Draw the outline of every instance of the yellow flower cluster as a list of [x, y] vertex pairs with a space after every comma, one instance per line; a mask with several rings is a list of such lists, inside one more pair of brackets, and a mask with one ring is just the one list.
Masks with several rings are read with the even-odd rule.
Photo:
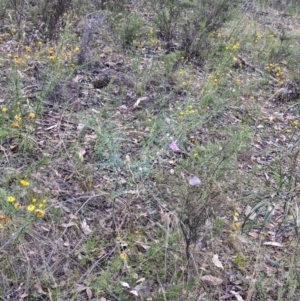
[[39, 204], [37, 204], [37, 200], [36, 198], [32, 198], [31, 202], [27, 207], [27, 211], [32, 212], [34, 211], [34, 214], [38, 217], [43, 217], [45, 213], [43, 209], [46, 203], [46, 200], [42, 200]]
[[[30, 202], [27, 206], [26, 209], [28, 212], [33, 212], [36, 217], [40, 218], [44, 217], [45, 213], [44, 208], [47, 201], [44, 199], [39, 202], [38, 203], [37, 198], [33, 197]], [[22, 205], [18, 202], [16, 202], [16, 197], [14, 196], [8, 196], [6, 200], [15, 210], [18, 210], [22, 208]], [[23, 179], [21, 179], [20, 181], [19, 179], [19, 184], [24, 187], [25, 187], [29, 186], [29, 182], [27, 180]], [[4, 228], [3, 227], [1, 223], [1, 218], [0, 219], [0, 228]]]
[[[25, 61], [22, 59], [17, 55], [15, 55], [13, 59], [13, 60], [15, 64], [19, 64], [23, 66], [25, 65]], [[8, 58], [10, 58], [12, 57], [8, 55]]]
[[[45, 211], [43, 209], [46, 203], [46, 200], [43, 200], [37, 205], [34, 204], [38, 201], [34, 198], [30, 201], [32, 202], [27, 206], [27, 211], [32, 212], [34, 211], [34, 214], [39, 218], [41, 218], [45, 215]], [[15, 203], [16, 199], [14, 196], [10, 196], [7, 198], [7, 202], [13, 205], [16, 210], [18, 210], [23, 206], [19, 203]], [[38, 209], [35, 208], [38, 207]]]
[[[254, 43], [258, 43], [259, 41], [260, 40], [264, 37], [262, 34], [258, 34], [254, 35]], [[276, 38], [274, 34], [269, 34], [264, 36], [266, 37], [268, 39], [274, 39]]]
[[218, 72], [215, 72], [211, 73], [208, 77], [208, 81], [213, 82], [214, 85], [217, 85], [220, 81], [220, 73]]
[[225, 49], [228, 50], [236, 51], [240, 48], [240, 44], [238, 42], [234, 44], [230, 43], [227, 44]]
[[218, 38], [219, 39], [223, 37], [223, 35], [219, 32], [212, 31], [209, 35], [211, 37]]
[[254, 42], [257, 43], [263, 36], [258, 34], [257, 33], [254, 37]]
[[[12, 128], [20, 128], [20, 124], [22, 120], [22, 117], [20, 115], [16, 115], [14, 118], [14, 122], [13, 120], [10, 125]], [[29, 120], [33, 120], [35, 117], [35, 113], [31, 112], [29, 112], [27, 118]], [[4, 108], [1, 108], [1, 112], [4, 113], [8, 112], [6, 107], [2, 107]]]
[[184, 111], [180, 111], [180, 112], [177, 118], [179, 118], [179, 119], [187, 115], [192, 115], [196, 113], [196, 111], [193, 107], [192, 105], [189, 105], [187, 109]]
[[266, 71], [276, 76], [276, 78], [281, 79], [283, 78], [285, 74], [282, 70], [280, 66], [278, 64], [274, 64], [270, 63], [271, 64], [267, 64], [265, 68]]

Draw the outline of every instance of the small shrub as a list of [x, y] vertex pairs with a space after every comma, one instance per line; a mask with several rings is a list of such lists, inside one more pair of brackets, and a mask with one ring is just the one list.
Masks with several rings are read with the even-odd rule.
[[45, 24], [45, 30], [46, 36], [50, 38], [54, 38], [56, 35], [59, 23], [63, 24], [62, 20], [62, 16], [72, 7], [73, 1], [71, 0], [45, 0], [42, 5], [42, 19]]
[[203, 50], [209, 48], [209, 35], [211, 32], [221, 28], [224, 23], [229, 20], [232, 15], [233, 11], [234, 4], [237, 4], [237, 0], [229, 2], [225, 0], [216, 0], [212, 1], [208, 0], [196, 0], [191, 10], [185, 10], [184, 22], [182, 26], [180, 38], [180, 47], [186, 54], [189, 57], [199, 56]]
[[155, 9], [156, 15], [154, 19], [154, 22], [158, 29], [159, 36], [165, 40], [167, 49], [172, 51], [173, 44], [173, 40], [176, 40], [176, 47], [179, 48], [185, 52], [187, 56], [199, 56], [203, 50], [209, 48], [208, 40], [211, 32], [221, 27], [232, 15], [233, 9], [238, 2], [238, 0], [229, 2], [225, 0], [216, 0], [212, 1], [208, 0], [197, 0], [186, 2], [188, 1], [176, 0], [158, 0]]
[[142, 25], [140, 18], [137, 14], [130, 14], [125, 17], [124, 22], [122, 25], [120, 34], [122, 47], [124, 49], [128, 49], [132, 48], [134, 41], [138, 41], [139, 35]]
[[116, 11], [120, 11], [124, 10], [126, 1], [124, 0], [93, 0], [92, 2], [96, 9], [99, 10], [105, 10]]

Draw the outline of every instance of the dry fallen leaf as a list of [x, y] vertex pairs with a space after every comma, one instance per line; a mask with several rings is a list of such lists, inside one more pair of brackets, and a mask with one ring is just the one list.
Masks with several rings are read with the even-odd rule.
[[48, 294], [44, 291], [43, 290], [40, 284], [37, 284], [33, 286], [38, 290], [36, 291], [40, 294]]
[[135, 282], [137, 283], [141, 283], [145, 281], [147, 279], [145, 278], [144, 277], [139, 279]]
[[97, 135], [95, 134], [86, 134], [84, 137], [84, 141], [87, 142], [91, 140], [93, 140], [97, 138]]
[[134, 103], [133, 107], [134, 109], [138, 108], [140, 103], [146, 100], [148, 100], [148, 97], [140, 97], [142, 98], [138, 98], [136, 102]]
[[81, 224], [81, 227], [84, 233], [84, 234], [89, 235], [92, 231], [89, 226], [86, 222], [85, 218]]
[[238, 292], [232, 291], [229, 292], [231, 293], [236, 297], [237, 301], [244, 301], [244, 299], [240, 296]]
[[75, 288], [74, 288], [73, 292], [75, 293], [79, 293], [85, 290], [86, 290], [86, 286], [79, 284], [75, 286], [77, 287]]
[[247, 205], [245, 209], [245, 213], [244, 211], [245, 216], [250, 216], [248, 217], [249, 219], [250, 220], [254, 220], [256, 216], [256, 213], [254, 212], [252, 212], [252, 207], [249, 205]]
[[215, 277], [211, 275], [204, 275], [206, 276], [202, 276], [201, 279], [204, 282], [208, 285], [212, 285], [215, 286], [219, 285], [223, 283], [223, 280], [219, 278]]
[[268, 246], [280, 247], [284, 247], [281, 243], [275, 242], [266, 242], [262, 244]]
[[61, 226], [65, 228], [67, 228], [72, 226], [76, 226], [78, 228], [77, 224], [74, 222], [70, 221], [69, 223], [62, 223]]
[[120, 284], [124, 287], [130, 288], [129, 284], [126, 282], [120, 281]]
[[141, 296], [144, 297], [148, 296], [150, 293], [153, 282], [154, 281], [148, 280], [150, 281], [145, 281], [145, 283], [136, 285], [134, 288], [134, 291]]
[[20, 295], [19, 294], [19, 298], [23, 299], [29, 296], [29, 294], [24, 293]]
[[132, 290], [129, 292], [138, 297], [139, 296], [137, 291], [133, 290]]
[[78, 155], [80, 160], [82, 161], [85, 159], [83, 157], [86, 152], [87, 151], [83, 148], [80, 148], [78, 151]]
[[223, 269], [224, 269], [224, 268], [222, 264], [218, 258], [218, 254], [215, 254], [213, 257], [212, 261], [216, 267]]
[[90, 301], [92, 297], [92, 292], [90, 288], [88, 286], [86, 289], [86, 293], [88, 297], [88, 300]]

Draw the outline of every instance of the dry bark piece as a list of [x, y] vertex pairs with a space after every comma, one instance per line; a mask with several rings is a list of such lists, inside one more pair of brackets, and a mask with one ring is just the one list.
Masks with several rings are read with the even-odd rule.
[[95, 13], [90, 13], [87, 17], [82, 29], [82, 37], [80, 47], [80, 51], [78, 55], [77, 64], [80, 65], [84, 64], [87, 60], [88, 56], [90, 56], [90, 43], [92, 36], [92, 27], [96, 25], [101, 26], [104, 21], [105, 21], [106, 17], [106, 15], [102, 13], [97, 12]]

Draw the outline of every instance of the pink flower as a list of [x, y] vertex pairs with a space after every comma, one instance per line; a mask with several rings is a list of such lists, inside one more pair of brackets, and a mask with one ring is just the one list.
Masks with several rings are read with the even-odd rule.
[[181, 152], [181, 151], [177, 145], [176, 142], [178, 141], [173, 141], [169, 144], [169, 148], [173, 150], [175, 152]]

